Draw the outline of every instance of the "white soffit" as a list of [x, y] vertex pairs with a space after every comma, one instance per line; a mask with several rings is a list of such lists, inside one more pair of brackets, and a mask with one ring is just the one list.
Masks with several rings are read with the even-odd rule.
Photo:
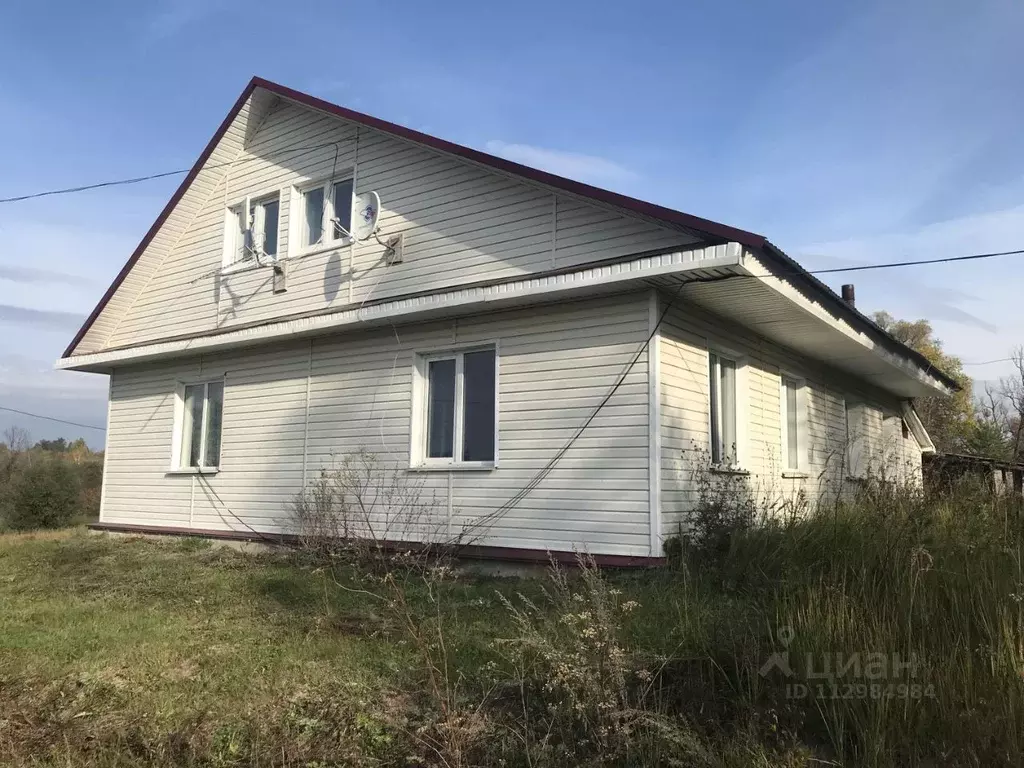
[[745, 272], [760, 279], [741, 279], [691, 285], [683, 292], [687, 297], [715, 313], [734, 321], [779, 345], [852, 374], [885, 390], [910, 398], [949, 393], [942, 381], [907, 357], [889, 349], [870, 335], [839, 318], [821, 302], [808, 297], [789, 281], [772, 273], [756, 255], [747, 252], [743, 261]]
[[661, 277], [677, 277], [685, 279], [706, 279], [745, 274], [743, 248], [736, 242], [717, 246], [645, 256], [574, 271], [443, 291], [267, 322], [238, 329], [62, 358], [55, 363], [58, 369], [105, 372], [118, 365], [213, 351], [355, 328], [365, 328], [392, 323], [488, 311], [501, 307], [540, 303], [572, 296], [594, 295], [624, 290], [639, 282]]

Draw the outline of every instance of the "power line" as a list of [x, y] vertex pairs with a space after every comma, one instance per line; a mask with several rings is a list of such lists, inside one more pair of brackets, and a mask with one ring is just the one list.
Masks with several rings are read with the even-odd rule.
[[137, 177], [96, 183], [74, 187], [64, 188], [4, 198], [0, 198], [0, 203], [10, 203], [39, 198], [80, 192], [109, 187], [134, 184], [146, 181], [187, 173], [189, 169], [169, 171]]
[[968, 366], [983, 366], [998, 363], [1011, 361], [1015, 358], [1009, 357], [991, 360], [976, 362], [962, 362], [962, 365]]
[[[188, 173], [191, 169], [184, 168], [135, 177], [100, 182], [77, 186], [56, 189], [8, 197], [0, 199], [0, 204], [18, 202], [52, 196], [70, 194], [104, 188], [134, 184]], [[274, 154], [282, 154], [305, 153], [336, 146], [340, 142], [329, 142], [321, 144], [302, 147], [295, 147], [279, 150]], [[210, 170], [230, 166], [235, 166], [265, 158], [256, 156], [221, 163], [211, 164], [207, 163], [202, 166], [202, 170]]]
[[[945, 263], [950, 263], [975, 260], [1004, 256], [1024, 254], [1024, 249], [964, 255], [958, 256], [884, 263], [861, 265], [847, 267], [812, 270], [807, 270], [806, 274], [826, 274], [865, 271], [875, 269], [883, 269]], [[804, 272], [792, 272], [794, 276], [804, 274]]]
[[470, 530], [481, 527], [488, 527], [520, 504], [550, 473], [586, 430], [620, 388], [636, 364], [647, 350], [686, 284], [682, 282], [663, 309], [651, 332], [625, 367], [611, 388], [601, 401], [563, 446], [523, 487], [499, 507], [475, 521], [464, 530]]
[[93, 425], [85, 424], [66, 420], [44, 415], [32, 413], [8, 407], [0, 406], [0, 411], [5, 411], [27, 416], [83, 428], [98, 430], [106, 432], [106, 428]]

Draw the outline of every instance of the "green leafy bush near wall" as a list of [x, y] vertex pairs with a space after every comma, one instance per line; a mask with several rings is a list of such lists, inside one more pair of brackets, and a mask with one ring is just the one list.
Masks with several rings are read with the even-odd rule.
[[25, 530], [43, 528], [60, 528], [71, 524], [79, 510], [80, 488], [79, 476], [68, 462], [58, 459], [47, 458], [33, 462], [15, 479], [6, 516], [6, 525], [13, 530]]

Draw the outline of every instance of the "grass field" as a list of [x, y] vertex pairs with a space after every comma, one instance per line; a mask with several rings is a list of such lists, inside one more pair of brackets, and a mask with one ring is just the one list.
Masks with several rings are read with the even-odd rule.
[[[969, 519], [952, 506], [858, 509], [783, 526], [735, 532], [728, 549], [692, 563], [654, 571], [602, 574], [586, 569], [563, 578], [440, 577], [434, 572], [367, 572], [344, 565], [329, 567], [289, 554], [246, 555], [191, 540], [158, 541], [97, 536], [80, 531], [0, 535], [0, 764], [65, 766], [398, 765], [1014, 765], [1024, 760], [1024, 625], [1020, 514], [997, 504], [977, 507]], [[775, 652], [793, 661], [789, 672], [762, 669]]]

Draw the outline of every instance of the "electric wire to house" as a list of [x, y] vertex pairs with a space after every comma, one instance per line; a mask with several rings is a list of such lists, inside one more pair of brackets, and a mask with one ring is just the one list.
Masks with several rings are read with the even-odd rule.
[[[1009, 250], [913, 260], [905, 260], [810, 270], [779, 271], [763, 275], [734, 274], [692, 279], [681, 282], [676, 292], [666, 304], [649, 335], [630, 360], [607, 393], [567, 441], [529, 481], [500, 506], [467, 526], [463, 532], [493, 525], [496, 521], [517, 507], [555, 468], [560, 461], [591, 425], [626, 380], [634, 367], [647, 350], [684, 287], [696, 283], [705, 283], [747, 279], [759, 280], [790, 276], [837, 274], [887, 269], [955, 263], [1024, 254], [1024, 249]], [[10, 203], [132, 184], [188, 173], [192, 169], [179, 169], [154, 174], [0, 198], [0, 204]], [[83, 428], [105, 431], [105, 428], [1, 406], [1, 410]], [[332, 172], [334, 178], [338, 157], [338, 142], [324, 144], [283, 150], [281, 154], [305, 153], [331, 147], [335, 149]], [[252, 157], [225, 163], [202, 166], [207, 169], [236, 165], [262, 158]], [[189, 284], [221, 273], [222, 269], [215, 269], [194, 278]], [[1008, 361], [1011, 357], [965, 364], [982, 366]], [[222, 501], [218, 499], [232, 517], [240, 520]], [[262, 533], [246, 525], [254, 535], [262, 537]], [[340, 223], [331, 218], [332, 226]]]
[[104, 427], [67, 420], [45, 415], [33, 413], [26, 411], [4, 406], [0, 406], [0, 411], [9, 412], [29, 417], [42, 419], [77, 427], [102, 431], [106, 432], [106, 427]]
[[[21, 202], [40, 198], [85, 192], [100, 189], [136, 184], [186, 174], [194, 169], [184, 168], [145, 175], [92, 183], [76, 186], [48, 190], [0, 198], [0, 204]], [[339, 143], [335, 141], [316, 145], [286, 148], [276, 153], [282, 155], [302, 154], [332, 147]], [[214, 170], [225, 167], [231, 167], [246, 163], [266, 159], [258, 156], [253, 156], [220, 163], [206, 163], [201, 168], [205, 170]]]

